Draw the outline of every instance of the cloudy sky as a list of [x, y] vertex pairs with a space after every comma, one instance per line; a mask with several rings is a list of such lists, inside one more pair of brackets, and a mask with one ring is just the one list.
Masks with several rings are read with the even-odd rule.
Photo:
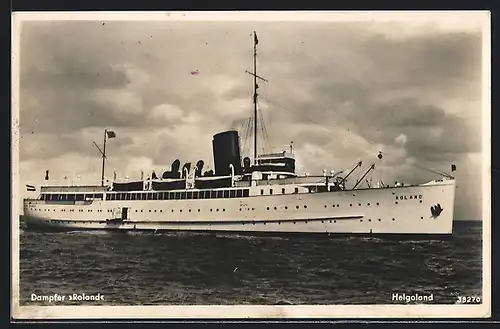
[[[439, 177], [418, 168], [427, 167], [448, 172], [452, 163], [457, 165], [456, 219], [481, 219], [482, 89], [482, 47], [481, 20], [443, 24], [435, 14], [433, 20], [420, 23], [411, 18], [394, 22], [349, 20], [335, 21], [314, 20], [288, 21], [236, 21], [158, 20], [118, 21], [104, 18], [79, 21], [22, 21], [19, 44], [20, 184], [42, 184], [46, 168], [55, 181], [69, 176], [74, 182], [100, 184], [101, 157], [93, 142], [101, 145], [105, 128], [115, 131], [118, 136], [107, 143], [108, 162], [106, 176], [139, 178], [141, 168], [146, 173], [154, 169], [159, 174], [168, 169], [174, 159], [193, 163], [202, 158], [206, 168], [213, 169], [211, 146], [212, 135], [225, 129], [237, 129], [241, 133], [244, 155], [250, 155], [246, 134], [247, 121], [252, 113], [252, 77], [244, 72], [252, 69], [253, 30], [258, 34], [258, 74], [268, 79], [269, 83], [260, 83], [260, 108], [268, 138], [259, 139], [259, 151], [282, 151], [293, 140], [299, 173], [321, 174], [323, 169], [348, 170], [362, 159], [365, 165], [357, 177], [373, 162], [377, 162], [373, 180], [381, 178], [387, 183], [401, 180], [410, 183], [419, 183]], [[382, 161], [375, 159], [379, 150], [385, 155]]]

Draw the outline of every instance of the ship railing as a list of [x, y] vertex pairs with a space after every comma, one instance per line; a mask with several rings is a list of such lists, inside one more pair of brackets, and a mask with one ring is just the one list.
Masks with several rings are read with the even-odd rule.
[[256, 182], [258, 186], [267, 185], [287, 185], [294, 184], [298, 185], [305, 184], [325, 184], [325, 181], [326, 177], [322, 176], [306, 176], [304, 177], [296, 177], [280, 179], [258, 180]]
[[261, 159], [270, 158], [274, 158], [278, 157], [282, 158], [284, 157], [293, 158], [295, 157], [293, 153], [292, 153], [284, 151], [280, 152], [277, 152], [262, 154], [257, 157], [257, 160]]

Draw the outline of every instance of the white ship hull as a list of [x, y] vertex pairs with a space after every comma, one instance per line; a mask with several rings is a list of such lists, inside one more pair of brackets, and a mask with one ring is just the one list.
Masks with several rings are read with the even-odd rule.
[[[445, 180], [417, 186], [376, 188], [331, 192], [274, 195], [256, 195], [255, 190], [248, 197], [221, 199], [187, 200], [119, 200], [115, 201], [103, 200], [65, 202], [37, 200], [24, 200], [24, 211], [27, 227], [76, 230], [83, 229], [114, 230], [193, 231], [203, 232], [280, 233], [356, 234], [391, 235], [448, 235], [452, 234], [455, 187], [455, 180]], [[443, 210], [437, 214], [431, 212], [431, 208], [438, 205]], [[261, 189], [256, 186], [250, 189]]]

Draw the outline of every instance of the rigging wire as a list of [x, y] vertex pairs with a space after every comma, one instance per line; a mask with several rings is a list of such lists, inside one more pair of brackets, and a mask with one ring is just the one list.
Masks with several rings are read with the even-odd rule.
[[267, 143], [267, 145], [270, 151], [272, 150], [269, 137], [265, 123], [263, 117], [262, 111], [259, 108], [258, 111], [260, 114], [260, 120], [262, 135], [262, 145], [264, 153], [265, 151], [265, 147]]
[[[266, 139], [267, 139], [267, 144], [270, 152], [272, 152], [273, 147], [272, 147], [271, 143], [271, 139], [269, 136], [266, 124], [265, 123], [264, 117], [263, 113], [260, 108], [258, 109], [261, 114], [261, 119], [262, 125]], [[267, 83], [264, 83], [263, 91], [264, 97], [264, 99], [267, 99]], [[269, 118], [271, 117], [269, 116], [268, 116]], [[270, 118], [269, 121], [271, 121]]]
[[[249, 137], [251, 129], [250, 127], [252, 120], [252, 118], [251, 117], [246, 120], [246, 126], [244, 138], [243, 148], [243, 152], [249, 151], [250, 149]], [[248, 145], [248, 150], [247, 148]]]
[[[320, 126], [336, 135], [341, 138], [345, 141], [352, 144], [359, 145], [360, 141], [356, 139], [349, 135], [353, 135], [354, 133], [349, 130], [347, 130], [351, 133], [345, 133], [341, 131], [331, 129], [323, 123], [324, 124], [320, 123], [319, 122], [308, 117], [302, 118], [301, 116], [300, 120], [305, 120]], [[270, 104], [276, 107], [284, 110], [298, 117], [298, 113], [295, 112], [281, 105], [276, 104], [274, 101], [269, 101], [269, 99], [265, 100]], [[367, 141], [363, 142], [371, 147], [369, 148], [373, 148], [372, 144], [371, 146]]]

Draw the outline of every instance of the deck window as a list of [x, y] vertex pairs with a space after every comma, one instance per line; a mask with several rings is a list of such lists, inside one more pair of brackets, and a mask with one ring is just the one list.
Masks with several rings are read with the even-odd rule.
[[196, 191], [193, 191], [192, 199], [198, 199], [199, 198], [199, 194], [198, 193], [200, 192]]
[[224, 198], [229, 198], [229, 193], [230, 195], [229, 190], [224, 190], [223, 195]]
[[193, 192], [192, 191], [188, 191], [187, 194], [187, 199], [192, 199], [193, 197]]
[[223, 198], [223, 191], [217, 191], [217, 198]]
[[141, 193], [140, 196], [141, 196], [141, 200], [147, 200], [147, 194], [145, 193]]
[[217, 191], [210, 191], [211, 195], [210, 198], [214, 199], [217, 198]]
[[152, 193], [147, 193], [147, 200], [152, 200]]
[[103, 194], [95, 194], [94, 197], [100, 199], [104, 198], [103, 197]]
[[131, 200], [131, 193], [126, 193], [126, 200]]
[[269, 189], [269, 194], [272, 195], [273, 193], [273, 189]]
[[244, 189], [243, 192], [243, 197], [249, 197], [249, 189]]
[[180, 192], [181, 195], [180, 196], [181, 200], [185, 200], [187, 195], [187, 193], [185, 192]]
[[180, 199], [181, 193], [179, 192], [175, 192], [175, 198], [176, 200]]
[[242, 197], [243, 193], [243, 190], [239, 189], [237, 190], [236, 191], [236, 196], [237, 198]]
[[111, 200], [111, 194], [106, 194], [106, 200]]
[[294, 193], [297, 194], [298, 194], [299, 190], [297, 187], [294, 189]]
[[236, 196], [236, 191], [234, 190], [230, 190], [230, 198], [235, 198]]
[[159, 200], [158, 193], [159, 192], [154, 192], [153, 195], [153, 200]]

